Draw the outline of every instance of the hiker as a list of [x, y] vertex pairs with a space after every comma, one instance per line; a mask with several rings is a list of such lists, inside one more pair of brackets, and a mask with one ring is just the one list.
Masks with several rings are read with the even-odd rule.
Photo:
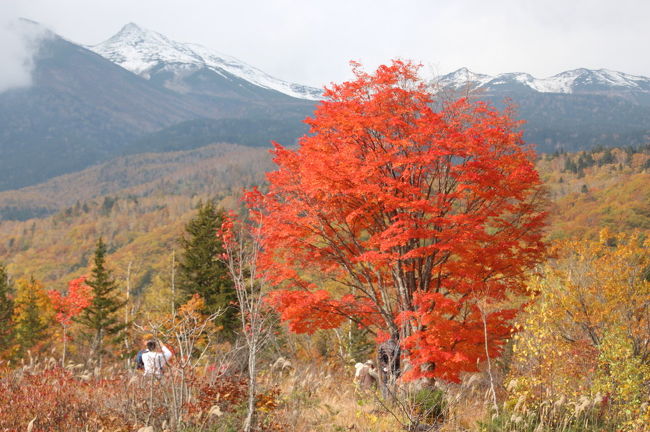
[[376, 369], [373, 360], [368, 360], [364, 363], [355, 363], [355, 373], [354, 382], [361, 390], [367, 390], [377, 386], [377, 378], [378, 378]]
[[389, 381], [393, 381], [400, 376], [400, 353], [399, 337], [397, 334], [393, 334], [390, 339], [380, 345], [378, 351], [380, 374], [383, 383], [388, 383]]
[[139, 351], [137, 353], [135, 357], [135, 366], [137, 370], [144, 370], [144, 363], [142, 359], [142, 355], [147, 352], [149, 351], [146, 346], [148, 344], [144, 343], [145, 347]]
[[141, 361], [137, 361], [137, 367], [140, 368], [140, 364], [144, 370], [144, 376], [152, 375], [155, 376], [159, 376], [163, 374], [164, 368], [168, 363], [172, 356], [172, 352], [161, 342], [159, 342], [161, 347], [162, 352], [156, 351], [157, 345], [156, 341], [150, 339], [147, 343], [147, 349], [142, 351], [142, 354], [138, 353], [138, 355], [141, 359]]

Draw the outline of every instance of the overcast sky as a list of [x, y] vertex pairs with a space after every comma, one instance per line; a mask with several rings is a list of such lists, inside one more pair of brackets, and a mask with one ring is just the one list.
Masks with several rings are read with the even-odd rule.
[[[397, 57], [420, 61], [430, 73], [443, 74], [465, 66], [476, 72], [495, 74], [503, 72], [528, 72], [538, 77], [544, 77], [579, 67], [612, 69], [638, 75], [650, 76], [650, 57], [647, 52], [650, 41], [650, 0], [505, 0], [479, 1], [447, 0], [238, 0], [0, 0], [0, 19], [23, 17], [37, 21], [76, 43], [91, 45], [107, 39], [129, 21], [161, 33], [177, 41], [197, 43], [240, 59], [281, 79], [320, 87], [350, 78], [349, 60], [356, 60], [371, 68]], [[0, 64], [5, 64], [7, 57], [22, 58], [13, 45], [14, 41], [5, 28], [0, 34]]]

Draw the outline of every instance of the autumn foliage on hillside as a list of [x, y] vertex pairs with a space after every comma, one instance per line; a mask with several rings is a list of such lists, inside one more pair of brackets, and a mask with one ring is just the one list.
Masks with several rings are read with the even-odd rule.
[[613, 149], [597, 149], [571, 154], [562, 154], [546, 155], [538, 160], [537, 167], [548, 189], [553, 205], [550, 212], [548, 239], [582, 238], [597, 239], [602, 228], [607, 228], [614, 233], [626, 232], [650, 229], [650, 143], [637, 148]]
[[[460, 372], [475, 370], [478, 361], [486, 359], [485, 343], [490, 356], [496, 356], [510, 331], [509, 323], [517, 308], [505, 310], [493, 306], [512, 294], [524, 294], [525, 271], [541, 260], [544, 248], [540, 238], [544, 215], [539, 208], [539, 179], [532, 161], [533, 154], [524, 144], [511, 111], [499, 112], [482, 102], [436, 100], [418, 74], [418, 67], [408, 62], [396, 61], [370, 75], [354, 65], [355, 80], [328, 88], [323, 101], [308, 122], [311, 134], [302, 138], [295, 152], [276, 143], [274, 153], [278, 169], [268, 175], [270, 185], [268, 194], [250, 193], [249, 202], [264, 219], [262, 266], [277, 289], [269, 298], [293, 331], [309, 333], [321, 328], [335, 328], [347, 319], [374, 330], [379, 338], [398, 333], [413, 367], [408, 378], [423, 376], [457, 380]], [[492, 305], [483, 320], [479, 302]], [[437, 111], [432, 107], [435, 102], [442, 107]]]
[[611, 410], [623, 419], [624, 427], [616, 430], [647, 430], [640, 427], [649, 424], [650, 410], [648, 406], [648, 384], [650, 380], [650, 243], [646, 233], [637, 232], [615, 234], [604, 228], [597, 240], [567, 240], [554, 243], [553, 257], [543, 267], [542, 273], [531, 281], [530, 289], [537, 294], [521, 317], [520, 332], [516, 335], [511, 387], [516, 396], [536, 404], [546, 399], [570, 401], [576, 403], [586, 395], [612, 406]]

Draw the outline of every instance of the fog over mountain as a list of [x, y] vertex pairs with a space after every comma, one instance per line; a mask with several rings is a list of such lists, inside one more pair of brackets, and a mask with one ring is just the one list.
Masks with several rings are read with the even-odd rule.
[[0, 68], [0, 93], [12, 88], [28, 87], [32, 82], [32, 75], [34, 64], [34, 57], [37, 53], [42, 40], [51, 37], [52, 33], [38, 24], [28, 20], [18, 20], [0, 21], [0, 60], [2, 60], [2, 68]]

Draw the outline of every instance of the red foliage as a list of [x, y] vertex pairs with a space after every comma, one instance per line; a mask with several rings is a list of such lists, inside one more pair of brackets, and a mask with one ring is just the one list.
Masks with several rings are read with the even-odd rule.
[[[235, 245], [236, 241], [235, 228], [235, 222], [238, 221], [236, 214], [232, 211], [231, 211], [224, 215], [222, 223], [217, 232], [217, 237], [221, 238], [226, 249], [232, 249]], [[225, 259], [228, 257], [224, 255], [224, 256], [219, 258]]]
[[133, 430], [124, 406], [124, 395], [120, 394], [122, 381], [118, 379], [101, 379], [90, 382], [81, 381], [75, 378], [70, 371], [56, 368], [33, 374], [26, 372], [16, 377], [5, 377], [0, 380], [0, 430], [14, 431], [25, 430], [29, 422], [35, 418], [32, 431], [34, 432], [86, 430], [91, 431], [109, 430], [116, 431], [128, 431]]
[[[271, 283], [281, 289], [268, 298], [295, 332], [312, 332], [318, 328], [333, 328], [349, 317], [376, 330], [400, 331], [414, 370], [409, 377], [425, 375], [456, 379], [460, 371], [476, 369], [476, 360], [486, 359], [477, 340], [483, 339], [483, 324], [475, 305], [479, 298], [491, 303], [505, 299], [509, 293], [524, 294], [523, 284], [524, 272], [540, 260], [544, 249], [541, 236], [544, 214], [538, 210], [538, 175], [532, 162], [533, 153], [523, 145], [518, 125], [509, 109], [501, 113], [484, 103], [463, 99], [441, 104], [440, 110], [435, 112], [433, 96], [418, 75], [418, 66], [397, 60], [389, 66], [382, 66], [371, 76], [354, 65], [356, 79], [328, 89], [313, 118], [307, 119], [311, 135], [301, 138], [299, 150], [288, 150], [275, 142], [274, 156], [279, 169], [269, 174], [269, 193], [251, 191], [246, 197], [253, 215], [263, 221], [263, 251], [259, 263]], [[495, 355], [508, 331], [507, 321], [515, 311], [487, 314], [490, 354]]]
[[[438, 293], [420, 293], [414, 295], [415, 312], [403, 312], [399, 317], [399, 321], [411, 319], [414, 327], [422, 329], [405, 338], [403, 345], [410, 354], [410, 358], [414, 368], [406, 373], [405, 378], [427, 377], [432, 378], [438, 377], [450, 381], [458, 381], [460, 371], [475, 371], [478, 362], [486, 359], [485, 346], [485, 331], [487, 329], [489, 357], [496, 357], [501, 351], [506, 340], [513, 330], [509, 323], [517, 314], [517, 309], [505, 309], [492, 313], [486, 313], [485, 330], [479, 306], [473, 303], [450, 300]], [[426, 366], [436, 365], [435, 369]], [[461, 315], [463, 319], [454, 319]]]
[[[125, 432], [137, 430], [146, 423], [162, 431], [162, 424], [169, 421], [170, 415], [178, 415], [178, 407], [171, 400], [172, 389], [180, 383], [170, 378], [153, 381], [127, 375], [95, 376], [88, 370], [78, 378], [69, 370], [57, 367], [44, 370], [26, 367], [16, 371], [0, 370], [0, 431], [25, 431], [29, 423], [34, 419], [32, 432], [69, 431], [82, 431], [97, 432], [106, 431]], [[210, 382], [206, 378], [193, 375], [186, 376], [190, 399], [184, 403], [179, 420], [187, 430], [199, 430], [231, 422], [241, 425], [239, 415], [247, 394], [247, 381], [240, 376], [222, 376]], [[278, 389], [272, 389], [259, 395], [256, 405], [260, 412], [260, 429], [268, 432], [291, 430], [276, 420], [275, 412], [281, 401]], [[225, 416], [211, 416], [208, 411], [215, 405], [219, 406]]]
[[196, 401], [187, 404], [189, 414], [201, 414], [208, 413], [211, 407], [218, 404], [227, 411], [231, 411], [235, 410], [236, 406], [243, 403], [247, 395], [247, 383], [245, 379], [237, 376], [223, 376], [213, 382], [201, 384], [198, 390]]
[[92, 288], [85, 284], [85, 277], [80, 277], [69, 282], [68, 293], [65, 297], [60, 292], [53, 290], [48, 291], [48, 295], [56, 312], [55, 318], [57, 322], [65, 326], [70, 324], [71, 320], [92, 303]]

